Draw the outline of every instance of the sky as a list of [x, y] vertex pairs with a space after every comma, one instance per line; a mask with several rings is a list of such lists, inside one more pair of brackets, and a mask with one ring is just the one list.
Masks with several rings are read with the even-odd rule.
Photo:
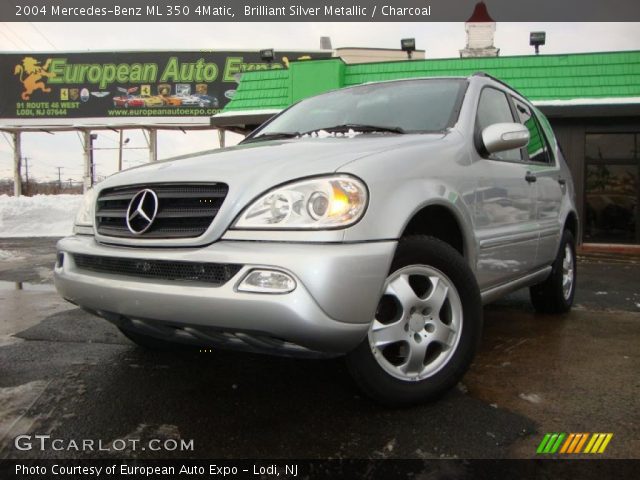
[[[320, 36], [330, 36], [334, 47], [398, 48], [400, 38], [415, 37], [417, 49], [425, 49], [426, 58], [441, 58], [458, 57], [466, 42], [464, 23], [171, 23], [30, 23], [0, 23], [0, 52], [44, 52], [124, 50], [235, 50], [257, 50], [267, 48], [279, 50], [318, 50]], [[640, 23], [497, 23], [495, 42], [502, 56], [532, 54], [528, 40], [530, 31], [546, 31], [546, 45], [540, 48], [543, 54], [630, 50], [640, 50]], [[29, 175], [43, 181], [59, 179], [57, 167], [62, 167], [61, 178], [80, 180], [82, 176], [82, 144], [77, 134], [73, 132], [52, 135], [44, 133], [23, 134], [23, 155], [29, 158]], [[185, 133], [179, 132], [160, 132], [158, 136], [159, 159], [219, 147], [215, 130]], [[94, 145], [97, 176], [107, 176], [117, 171], [118, 133], [100, 131]], [[125, 167], [140, 165], [148, 160], [147, 143], [141, 132], [132, 131], [125, 134], [129, 141], [123, 155]], [[7, 135], [0, 142], [0, 178], [11, 178], [13, 166], [12, 145]], [[227, 138], [227, 145], [237, 143], [242, 137], [230, 133]]]

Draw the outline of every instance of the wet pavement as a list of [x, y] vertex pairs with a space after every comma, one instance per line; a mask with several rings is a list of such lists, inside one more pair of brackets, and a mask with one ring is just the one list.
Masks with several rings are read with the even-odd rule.
[[[614, 432], [614, 436], [604, 455], [610, 458], [640, 458], [640, 261], [602, 257], [581, 259], [575, 310], [565, 317], [535, 315], [523, 291], [485, 308], [485, 329], [481, 350], [461, 385], [436, 403], [400, 410], [383, 409], [360, 395], [340, 361], [297, 360], [229, 352], [148, 352], [135, 347], [111, 325], [59, 299], [51, 284], [51, 266], [54, 260], [54, 239], [1, 239], [0, 244], [0, 458], [136, 457], [253, 458], [530, 458], [546, 432]], [[111, 446], [114, 439], [143, 439], [135, 451], [130, 441], [124, 451], [16, 450], [13, 440], [19, 434], [49, 434], [64, 441], [90, 439]], [[193, 441], [193, 451], [154, 451], [140, 449], [148, 439]]]

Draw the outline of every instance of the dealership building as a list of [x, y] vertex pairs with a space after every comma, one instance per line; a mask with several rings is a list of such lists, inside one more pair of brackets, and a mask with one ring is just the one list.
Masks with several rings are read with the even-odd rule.
[[485, 72], [509, 84], [529, 99], [548, 116], [573, 174], [580, 217], [582, 221], [582, 243], [640, 245], [640, 215], [638, 209], [640, 193], [640, 51], [500, 57], [493, 48], [494, 55], [470, 55], [468, 48], [461, 52], [461, 58], [394, 61], [354, 64], [340, 58], [292, 63], [289, 69], [248, 73], [243, 75], [235, 96], [222, 113], [212, 118], [212, 125], [225, 129], [247, 132], [300, 99], [326, 91], [370, 82], [436, 76], [468, 76], [478, 72]]

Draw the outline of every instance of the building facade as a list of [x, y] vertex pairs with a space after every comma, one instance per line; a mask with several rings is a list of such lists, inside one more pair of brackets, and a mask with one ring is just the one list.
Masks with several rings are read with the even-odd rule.
[[625, 244], [640, 244], [640, 214], [638, 208], [640, 197], [640, 51], [579, 54], [440, 59], [350, 64], [338, 59], [292, 63], [288, 70], [250, 73], [243, 76], [236, 95], [220, 115], [212, 118], [212, 126], [246, 132], [300, 99], [329, 90], [368, 82], [407, 78], [441, 76], [468, 76], [478, 72], [485, 72], [505, 82], [522, 93], [547, 115], [555, 131], [573, 175], [582, 224], [582, 241], [586, 243]]

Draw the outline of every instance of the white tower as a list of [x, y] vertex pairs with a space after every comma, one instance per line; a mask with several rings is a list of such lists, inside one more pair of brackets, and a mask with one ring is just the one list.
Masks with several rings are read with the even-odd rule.
[[465, 28], [467, 35], [467, 43], [466, 48], [460, 51], [461, 58], [478, 57], [497, 57], [500, 51], [494, 45], [494, 37], [496, 29], [496, 22], [491, 18], [483, 1], [481, 1], [475, 5], [473, 13], [465, 24]]

